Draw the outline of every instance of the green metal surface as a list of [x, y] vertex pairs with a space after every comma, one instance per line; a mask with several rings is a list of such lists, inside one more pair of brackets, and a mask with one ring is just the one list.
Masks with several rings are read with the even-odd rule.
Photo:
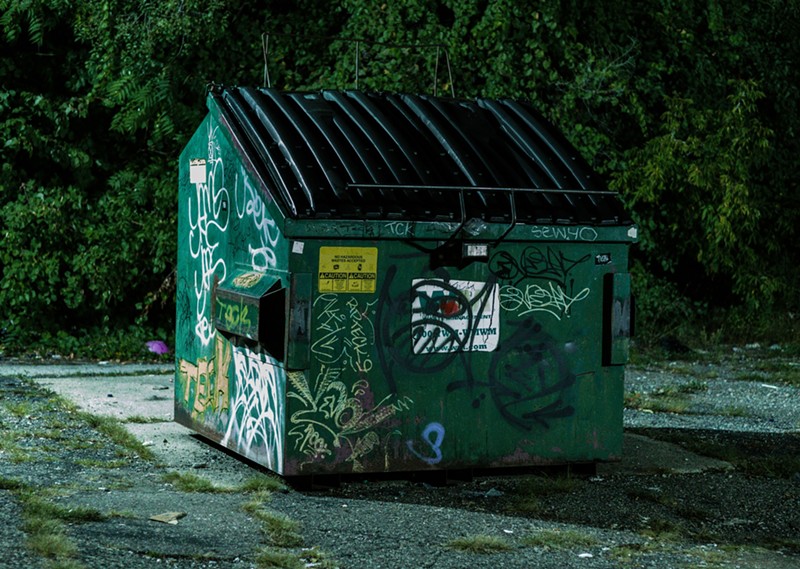
[[606, 312], [604, 316], [605, 329], [604, 334], [607, 352], [606, 357], [607, 365], [621, 365], [628, 362], [632, 321], [631, 312], [632, 308], [630, 275], [626, 273], [613, 273], [606, 275], [607, 296], [606, 301]]
[[239, 149], [211, 104], [208, 117], [184, 150], [180, 163], [176, 420], [283, 475], [465, 468], [579, 462], [618, 458], [621, 454], [623, 374], [628, 349], [630, 281], [627, 273], [629, 245], [635, 240], [635, 227], [535, 226], [483, 223], [465, 239], [452, 237], [459, 224], [394, 221], [299, 221], [286, 219], [252, 179]]

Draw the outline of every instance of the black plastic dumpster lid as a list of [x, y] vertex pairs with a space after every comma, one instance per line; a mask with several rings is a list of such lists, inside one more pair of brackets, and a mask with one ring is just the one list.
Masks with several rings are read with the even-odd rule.
[[211, 94], [256, 174], [288, 217], [306, 219], [403, 219], [429, 221], [450, 221], [476, 217], [488, 221], [546, 224], [632, 225], [617, 195], [606, 190], [596, 174], [564, 137], [528, 104], [507, 100], [478, 99], [471, 101], [413, 95], [366, 93], [355, 91], [328, 91], [309, 93], [285, 93], [272, 90], [241, 87], [221, 89]]

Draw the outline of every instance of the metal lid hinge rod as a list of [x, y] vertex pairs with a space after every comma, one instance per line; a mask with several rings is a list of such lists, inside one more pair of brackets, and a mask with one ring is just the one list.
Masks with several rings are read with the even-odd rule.
[[509, 190], [509, 197], [511, 212], [511, 222], [507, 229], [496, 240], [494, 244], [495, 245], [499, 244], [511, 231], [515, 227], [517, 223], [517, 212], [515, 196], [517, 191], [514, 188]]

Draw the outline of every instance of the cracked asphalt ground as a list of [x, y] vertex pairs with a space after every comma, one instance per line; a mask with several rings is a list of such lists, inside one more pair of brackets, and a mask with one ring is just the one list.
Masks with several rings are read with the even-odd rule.
[[[566, 472], [473, 473], [474, 477], [459, 481], [430, 478], [351, 478], [336, 487], [306, 490], [288, 488], [271, 493], [261, 511], [296, 522], [299, 539], [290, 543], [276, 535], [249, 506], [255, 495], [242, 484], [271, 477], [264, 471], [200, 440], [172, 421], [172, 369], [164, 366], [35, 366], [0, 363], [0, 516], [0, 567], [56, 567], [79, 568], [319, 566], [352, 568], [487, 567], [746, 567], [791, 568], [800, 567], [800, 389], [773, 374], [742, 376], [742, 361], [629, 369], [626, 379], [630, 408], [626, 410], [625, 458], [618, 464], [600, 465], [594, 475], [565, 476]], [[195, 475], [235, 492], [187, 492], [165, 477], [169, 473]], [[56, 522], [52, 528], [64, 548], [60, 550], [39, 544], [42, 511]], [[99, 416], [119, 420], [141, 445], [120, 443]], [[683, 404], [680, 412], [657, 411], [671, 398]], [[153, 522], [152, 515], [178, 513], [173, 523]], [[794, 362], [783, 359], [777, 369], [791, 370]], [[258, 557], [264, 548], [273, 555]]]

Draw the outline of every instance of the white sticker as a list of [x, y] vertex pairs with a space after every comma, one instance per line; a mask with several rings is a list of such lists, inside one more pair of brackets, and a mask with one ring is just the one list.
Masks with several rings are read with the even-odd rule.
[[636, 226], [629, 228], [627, 234], [630, 238], [635, 239], [636, 239], [638, 234], [638, 230]]
[[296, 241], [294, 241], [292, 245], [292, 253], [298, 254], [302, 254], [304, 250], [304, 242]]
[[190, 183], [195, 184], [206, 184], [206, 159], [192, 159], [190, 162]]
[[412, 283], [412, 300], [411, 330], [414, 354], [459, 352], [464, 351], [495, 351], [499, 341], [499, 288], [496, 284], [477, 281], [468, 281], [433, 279], [414, 279]]
[[488, 257], [488, 244], [467, 244], [466, 253], [466, 257]]

